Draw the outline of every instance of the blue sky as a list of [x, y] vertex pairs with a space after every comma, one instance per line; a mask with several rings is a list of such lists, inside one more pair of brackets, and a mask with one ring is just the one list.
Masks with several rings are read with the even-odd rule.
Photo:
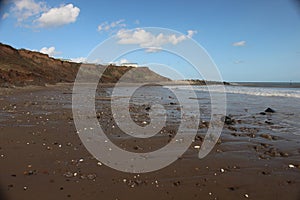
[[[55, 57], [60, 58], [79, 60], [84, 60], [95, 47], [109, 37], [122, 31], [129, 29], [141, 27], [159, 27], [171, 29], [185, 34], [186, 38], [191, 38], [201, 45], [209, 54], [216, 64], [224, 80], [229, 81], [300, 81], [300, 8], [294, 1], [284, 0], [241, 0], [179, 1], [139, 1], [135, 0], [123, 1], [82, 1], [72, 0], [68, 1], [56, 0], [49, 1], [31, 0], [8, 0], [3, 3], [0, 17], [0, 42], [11, 45], [16, 48], [24, 48], [43, 52]], [[166, 58], [162, 52], [139, 54], [135, 56], [124, 57], [127, 61], [141, 63], [152, 58], [154, 54], [165, 63]], [[167, 62], [168, 65], [176, 65], [176, 69], [186, 72], [187, 78], [198, 78], [184, 63], [177, 60], [173, 62]], [[147, 60], [144, 56], [149, 56]]]

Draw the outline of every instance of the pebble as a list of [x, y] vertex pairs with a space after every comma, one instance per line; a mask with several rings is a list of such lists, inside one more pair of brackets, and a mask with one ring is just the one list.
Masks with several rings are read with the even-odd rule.
[[247, 198], [250, 196], [247, 194], [243, 195]]
[[98, 166], [102, 166], [102, 163], [100, 162], [97, 163]]
[[222, 167], [220, 170], [221, 173], [224, 173], [225, 171]]
[[181, 182], [179, 181], [177, 181], [172, 183], [174, 184], [172, 185], [176, 186], [180, 186]]
[[70, 178], [74, 175], [70, 172], [66, 172], [64, 175], [65, 177]]
[[200, 149], [201, 146], [197, 145], [195, 145], [194, 148], [196, 149]]
[[292, 164], [289, 164], [288, 167], [290, 168], [294, 168], [296, 167]]
[[222, 117], [222, 121], [227, 125], [231, 125], [235, 124], [235, 120], [229, 116], [224, 116], [226, 117]]

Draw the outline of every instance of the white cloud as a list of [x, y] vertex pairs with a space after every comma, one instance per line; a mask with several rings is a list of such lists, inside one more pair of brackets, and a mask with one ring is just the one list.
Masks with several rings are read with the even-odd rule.
[[34, 16], [46, 10], [46, 4], [43, 2], [35, 2], [35, 0], [13, 0], [13, 6], [11, 9], [12, 13], [14, 13], [15, 17], [16, 17], [18, 22], [21, 22], [29, 18], [30, 17]]
[[2, 16], [2, 20], [7, 19], [5, 18], [9, 17], [9, 13], [4, 13]]
[[146, 52], [151, 52], [151, 53], [155, 52], [160, 51], [162, 50], [162, 46], [168, 44], [176, 45], [181, 42], [193, 36], [196, 32], [194, 31], [189, 30], [187, 35], [179, 35], [179, 36], [174, 34], [168, 35], [169, 34], [160, 33], [156, 35], [143, 29], [127, 30], [122, 30], [118, 31], [117, 36], [119, 45], [120, 44], [124, 44], [122, 45], [130, 44], [134, 44], [138, 45], [142, 48], [146, 48]]
[[237, 60], [233, 62], [235, 63], [233, 64], [240, 64], [245, 62], [242, 60]]
[[235, 47], [244, 46], [246, 45], [246, 41], [240, 41], [232, 43], [232, 46], [237, 46]]
[[[73, 4], [63, 5], [59, 7], [50, 8], [44, 1], [32, 0], [11, 0], [12, 4], [10, 8], [10, 15], [17, 19], [18, 25], [30, 28], [37, 27], [53, 27], [60, 26], [71, 23], [75, 22], [81, 10], [77, 7], [73, 6]], [[3, 19], [8, 16], [2, 16]]]
[[108, 31], [112, 29], [119, 28], [127, 27], [126, 26], [125, 22], [124, 24], [125, 20], [123, 19], [119, 19], [121, 20], [115, 21], [110, 23], [106, 21], [107, 22], [104, 22], [97, 26], [99, 27], [97, 29], [99, 32], [104, 31]]
[[52, 47], [47, 48], [49, 47], [43, 47], [39, 52], [46, 54], [47, 54], [51, 57], [55, 56], [56, 55], [60, 54], [60, 52], [58, 52], [54, 49], [56, 48], [52, 46]]
[[130, 61], [125, 58], [122, 58], [122, 59], [112, 62], [106, 63], [106, 65], [113, 64], [111, 65], [121, 66], [123, 64], [130, 63]]
[[57, 8], [53, 8], [46, 12], [42, 13], [42, 14], [36, 21], [40, 27], [55, 27], [65, 25], [70, 23], [74, 23], [77, 19], [78, 16], [80, 12], [80, 9], [77, 7], [73, 6], [73, 4], [69, 4], [67, 5], [63, 5]]
[[194, 30], [189, 30], [187, 31], [188, 33], [187, 37], [191, 38], [198, 32]]
[[87, 61], [88, 60], [84, 57], [79, 57], [77, 58], [73, 58], [69, 59], [73, 62], [80, 63], [86, 63]]

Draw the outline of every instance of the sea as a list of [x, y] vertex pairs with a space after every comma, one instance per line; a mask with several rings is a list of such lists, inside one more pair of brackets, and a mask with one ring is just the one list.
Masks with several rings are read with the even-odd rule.
[[[233, 83], [225, 86], [226, 106], [226, 115], [230, 116], [234, 119], [242, 121], [247, 127], [260, 129], [263, 132], [277, 135], [286, 134], [288, 139], [290, 135], [291, 140], [295, 140], [300, 141], [300, 83], [265, 83], [251, 82], [247, 83]], [[119, 97], [123, 98], [124, 102], [122, 103], [128, 103], [128, 97], [131, 103], [148, 104], [162, 104], [167, 105], [172, 101], [178, 97], [178, 94], [186, 100], [185, 106], [188, 105], [189, 112], [191, 115], [195, 113], [195, 109], [200, 107], [201, 120], [205, 121], [209, 121], [211, 117], [211, 93], [217, 94], [223, 91], [221, 87], [214, 87], [209, 90], [207, 86], [189, 86], [185, 85], [159, 86], [147, 85], [140, 88], [133, 94], [128, 95], [126, 91], [132, 90], [128, 87], [123, 87], [119, 92]], [[172, 112], [175, 118], [180, 118], [180, 113], [176, 115], [177, 111], [173, 109]], [[274, 113], [264, 112], [268, 108], [274, 109]], [[112, 88], [107, 92], [112, 94]], [[196, 98], [192, 94], [196, 94]], [[180, 102], [175, 103], [180, 105]]]

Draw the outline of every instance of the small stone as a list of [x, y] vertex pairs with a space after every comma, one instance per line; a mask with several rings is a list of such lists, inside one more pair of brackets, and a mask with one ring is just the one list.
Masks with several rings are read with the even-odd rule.
[[234, 125], [236, 123], [234, 119], [229, 116], [224, 116], [224, 118], [223, 116], [221, 120], [227, 125]]
[[295, 165], [291, 164], [289, 164], [288, 167], [291, 168], [295, 168]]
[[100, 162], [97, 163], [98, 166], [102, 166], [102, 163]]
[[280, 155], [283, 157], [288, 157], [290, 155], [288, 153], [284, 152], [280, 152]]
[[147, 111], [148, 111], [152, 108], [149, 106], [148, 106], [144, 109]]
[[246, 199], [247, 198], [250, 196], [247, 194], [244, 195]]
[[270, 175], [271, 173], [267, 171], [262, 171], [262, 174], [265, 175]]
[[64, 175], [65, 177], [70, 178], [74, 175], [70, 172], [66, 172]]
[[25, 185], [23, 188], [23, 190], [27, 190], [28, 189]]
[[194, 148], [196, 149], [200, 149], [201, 146], [197, 145], [195, 145]]
[[83, 162], [84, 160], [82, 157], [80, 160], [79, 158], [79, 162]]
[[181, 182], [179, 181], [177, 181], [172, 183], [174, 184], [172, 185], [176, 186], [180, 186]]
[[221, 173], [224, 173], [225, 171], [222, 167], [220, 170]]

